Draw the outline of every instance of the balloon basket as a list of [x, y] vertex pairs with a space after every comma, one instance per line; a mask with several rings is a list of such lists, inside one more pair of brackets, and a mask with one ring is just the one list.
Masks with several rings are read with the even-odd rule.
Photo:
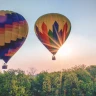
[[52, 60], [56, 60], [56, 58], [53, 54], [52, 59]]
[[2, 67], [2, 69], [7, 69], [7, 65], [5, 63]]

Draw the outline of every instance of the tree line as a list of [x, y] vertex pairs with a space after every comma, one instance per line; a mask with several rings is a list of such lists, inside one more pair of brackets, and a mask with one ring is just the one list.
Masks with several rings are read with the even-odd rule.
[[32, 69], [30, 70], [32, 71], [27, 74], [25, 74], [25, 72], [19, 69], [16, 70], [12, 69], [9, 70], [4, 72], [5, 73], [0, 72], [0, 96], [96, 96], [96, 65], [92, 65], [88, 67], [83, 66], [85, 65], [79, 65], [81, 66], [76, 66], [73, 68], [65, 70], [66, 69], [60, 70], [62, 71], [48, 73], [47, 71], [43, 71], [38, 74], [34, 75], [34, 69]]

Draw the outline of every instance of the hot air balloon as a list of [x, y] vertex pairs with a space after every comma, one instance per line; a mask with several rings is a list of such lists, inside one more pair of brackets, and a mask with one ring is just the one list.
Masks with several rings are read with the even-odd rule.
[[50, 14], [46, 14], [38, 18], [35, 23], [34, 29], [36, 34], [38, 38], [47, 49], [53, 54], [52, 59], [53, 60], [57, 59], [55, 57], [55, 55], [61, 46], [63, 45], [67, 38], [70, 32], [71, 28], [71, 24], [68, 18], [61, 14], [55, 13], [48, 13]]
[[28, 32], [28, 26], [27, 22], [23, 16], [15, 12], [6, 10], [1, 10], [0, 13], [0, 59], [4, 60], [5, 63], [4, 64], [2, 67], [2, 69], [7, 69], [7, 64], [6, 64], [13, 55], [17, 52], [24, 42], [27, 36]]

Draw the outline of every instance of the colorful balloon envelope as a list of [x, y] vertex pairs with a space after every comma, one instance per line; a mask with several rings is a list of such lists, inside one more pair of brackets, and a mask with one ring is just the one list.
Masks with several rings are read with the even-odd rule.
[[55, 13], [48, 13], [50, 14], [46, 14], [38, 18], [36, 22], [34, 27], [35, 31], [36, 34], [38, 38], [42, 43], [53, 55], [52, 60], [53, 60], [57, 59], [55, 57], [55, 55], [59, 49], [63, 44], [66, 40], [70, 32], [71, 28], [71, 24], [68, 18], [61, 14]]
[[7, 11], [1, 10], [0, 13], [0, 59], [3, 59], [6, 64], [12, 56], [17, 52], [24, 42], [27, 36], [28, 32], [28, 26], [27, 22], [23, 16], [15, 12], [11, 11]]

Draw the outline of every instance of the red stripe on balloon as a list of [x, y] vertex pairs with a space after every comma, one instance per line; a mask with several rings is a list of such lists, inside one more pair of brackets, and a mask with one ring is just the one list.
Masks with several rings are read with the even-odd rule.
[[19, 26], [19, 23], [17, 22], [13, 22], [13, 24], [11, 25], [15, 26]]
[[63, 39], [62, 37], [63, 41], [63, 43], [66, 39], [67, 35], [67, 31], [68, 27], [67, 22], [66, 22], [63, 27]]
[[[42, 25], [42, 30], [44, 42], [45, 43], [49, 44], [49, 37], [47, 36], [48, 34], [48, 32], [46, 24], [43, 22]], [[46, 34], [47, 34], [47, 35], [46, 36]]]
[[4, 28], [0, 28], [0, 34], [4, 34], [5, 33], [5, 29]]
[[5, 26], [5, 30], [10, 31], [12, 31], [12, 25], [10, 25], [6, 24]]
[[5, 56], [9, 56], [15, 53], [19, 50], [20, 47], [15, 48], [17, 49], [11, 49], [8, 51], [9, 52], [5, 54]]

